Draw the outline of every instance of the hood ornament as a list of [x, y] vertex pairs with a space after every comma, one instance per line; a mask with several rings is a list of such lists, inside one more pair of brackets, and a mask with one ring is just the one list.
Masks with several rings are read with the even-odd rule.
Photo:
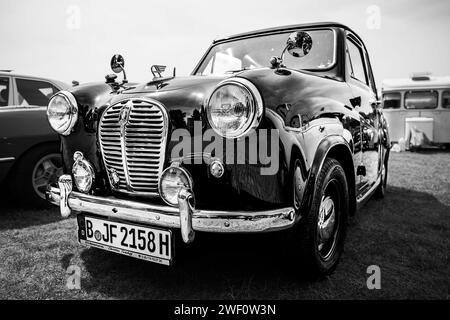
[[161, 65], [152, 65], [151, 67], [151, 71], [154, 77], [154, 79], [158, 78], [162, 78], [162, 73], [165, 71], [166, 67], [167, 66]]
[[176, 68], [174, 67], [172, 76], [164, 77], [163, 78], [162, 73], [166, 70], [166, 66], [160, 65], [152, 65], [151, 67], [151, 71], [153, 75], [153, 77], [152, 81], [147, 84], [148, 85], [155, 84], [158, 90], [167, 85], [168, 84], [163, 82], [169, 80], [170, 80], [176, 77]]
[[133, 104], [131, 100], [130, 100], [123, 106], [119, 114], [119, 124], [122, 129], [127, 123], [128, 123], [130, 111], [132, 107]]

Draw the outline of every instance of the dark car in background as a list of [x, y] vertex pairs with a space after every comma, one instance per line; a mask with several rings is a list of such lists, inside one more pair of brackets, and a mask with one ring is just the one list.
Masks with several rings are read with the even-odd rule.
[[[50, 186], [47, 194], [50, 201], [59, 205], [62, 216], [67, 218], [71, 212], [77, 213], [78, 239], [84, 244], [154, 262], [170, 265], [174, 259], [173, 237], [180, 234], [184, 242], [191, 243], [196, 232], [230, 233], [257, 233], [289, 229], [283, 248], [287, 254], [298, 255], [311, 272], [321, 274], [332, 273], [342, 253], [348, 218], [372, 195], [383, 197], [386, 184], [390, 144], [385, 121], [380, 105], [368, 53], [362, 39], [347, 27], [336, 22], [286, 26], [245, 33], [218, 40], [213, 43], [189, 77], [161, 77], [158, 73], [163, 67], [153, 66], [154, 78], [143, 84], [128, 86], [117, 82], [88, 84], [57, 93], [51, 100], [48, 107], [49, 120], [55, 130], [60, 133], [65, 174], [59, 178], [58, 183]], [[209, 141], [221, 141], [232, 146], [223, 153], [212, 151], [200, 143], [182, 154], [175, 152], [180, 142], [180, 132], [193, 138], [209, 134]], [[262, 174], [267, 164], [264, 157], [253, 163], [251, 151], [237, 163], [233, 145], [243, 143], [243, 151], [277, 145], [270, 157], [280, 164], [274, 172]], [[113, 57], [111, 65], [114, 72], [123, 72], [123, 57]], [[294, 265], [290, 271], [297, 273]]]
[[37, 77], [17, 74], [7, 71], [0, 71], [0, 183], [8, 192], [11, 196], [34, 205], [45, 205], [45, 191], [47, 184], [55, 180], [61, 172], [62, 164], [60, 154], [60, 141], [58, 136], [49, 125], [46, 114], [46, 107], [51, 96], [61, 90], [71, 87], [63, 82]]

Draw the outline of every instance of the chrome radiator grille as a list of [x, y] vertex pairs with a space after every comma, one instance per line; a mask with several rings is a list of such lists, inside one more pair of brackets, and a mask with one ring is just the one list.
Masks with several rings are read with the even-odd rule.
[[107, 108], [101, 118], [99, 128], [99, 139], [104, 163], [109, 175], [115, 171], [120, 179], [116, 185], [111, 184], [112, 190], [128, 193], [144, 195], [158, 195], [158, 180], [163, 168], [168, 124], [168, 117], [165, 108], [157, 101], [142, 99], [133, 99], [120, 102]]

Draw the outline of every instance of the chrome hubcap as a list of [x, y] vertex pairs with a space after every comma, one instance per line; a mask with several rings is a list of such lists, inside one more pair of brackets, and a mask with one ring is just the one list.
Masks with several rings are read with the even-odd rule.
[[299, 166], [297, 166], [294, 173], [293, 185], [294, 191], [294, 208], [297, 210], [299, 210], [300, 206], [300, 202], [301, 184], [298, 182], [301, 181], [301, 171]]
[[318, 247], [319, 251], [323, 248], [324, 244], [333, 236], [335, 224], [335, 206], [333, 201], [331, 197], [327, 196], [323, 196], [320, 206], [319, 212], [318, 227], [319, 243]]
[[336, 248], [338, 239], [340, 222], [340, 196], [339, 185], [336, 180], [331, 180], [326, 187], [320, 203], [317, 224], [317, 249], [319, 254], [323, 260], [327, 260], [331, 258]]
[[57, 182], [59, 176], [63, 174], [62, 163], [61, 158], [59, 154], [49, 154], [39, 160], [36, 164], [33, 170], [32, 177], [32, 184], [35, 191], [37, 195], [43, 199], [45, 199], [45, 192], [48, 184], [55, 183]]

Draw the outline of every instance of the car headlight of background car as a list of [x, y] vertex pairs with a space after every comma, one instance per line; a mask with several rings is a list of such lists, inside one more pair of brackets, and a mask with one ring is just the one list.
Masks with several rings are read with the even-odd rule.
[[53, 96], [50, 100], [47, 109], [47, 115], [50, 125], [54, 130], [60, 134], [65, 135], [69, 135], [76, 122], [78, 118], [78, 109], [76, 101], [74, 95], [67, 91], [60, 91]]
[[252, 129], [256, 128], [259, 124], [263, 111], [263, 104], [261, 96], [256, 87], [248, 80], [241, 78], [231, 78], [220, 83], [211, 95], [206, 106], [208, 120], [213, 130], [223, 137], [230, 138], [238, 138], [247, 134]]

